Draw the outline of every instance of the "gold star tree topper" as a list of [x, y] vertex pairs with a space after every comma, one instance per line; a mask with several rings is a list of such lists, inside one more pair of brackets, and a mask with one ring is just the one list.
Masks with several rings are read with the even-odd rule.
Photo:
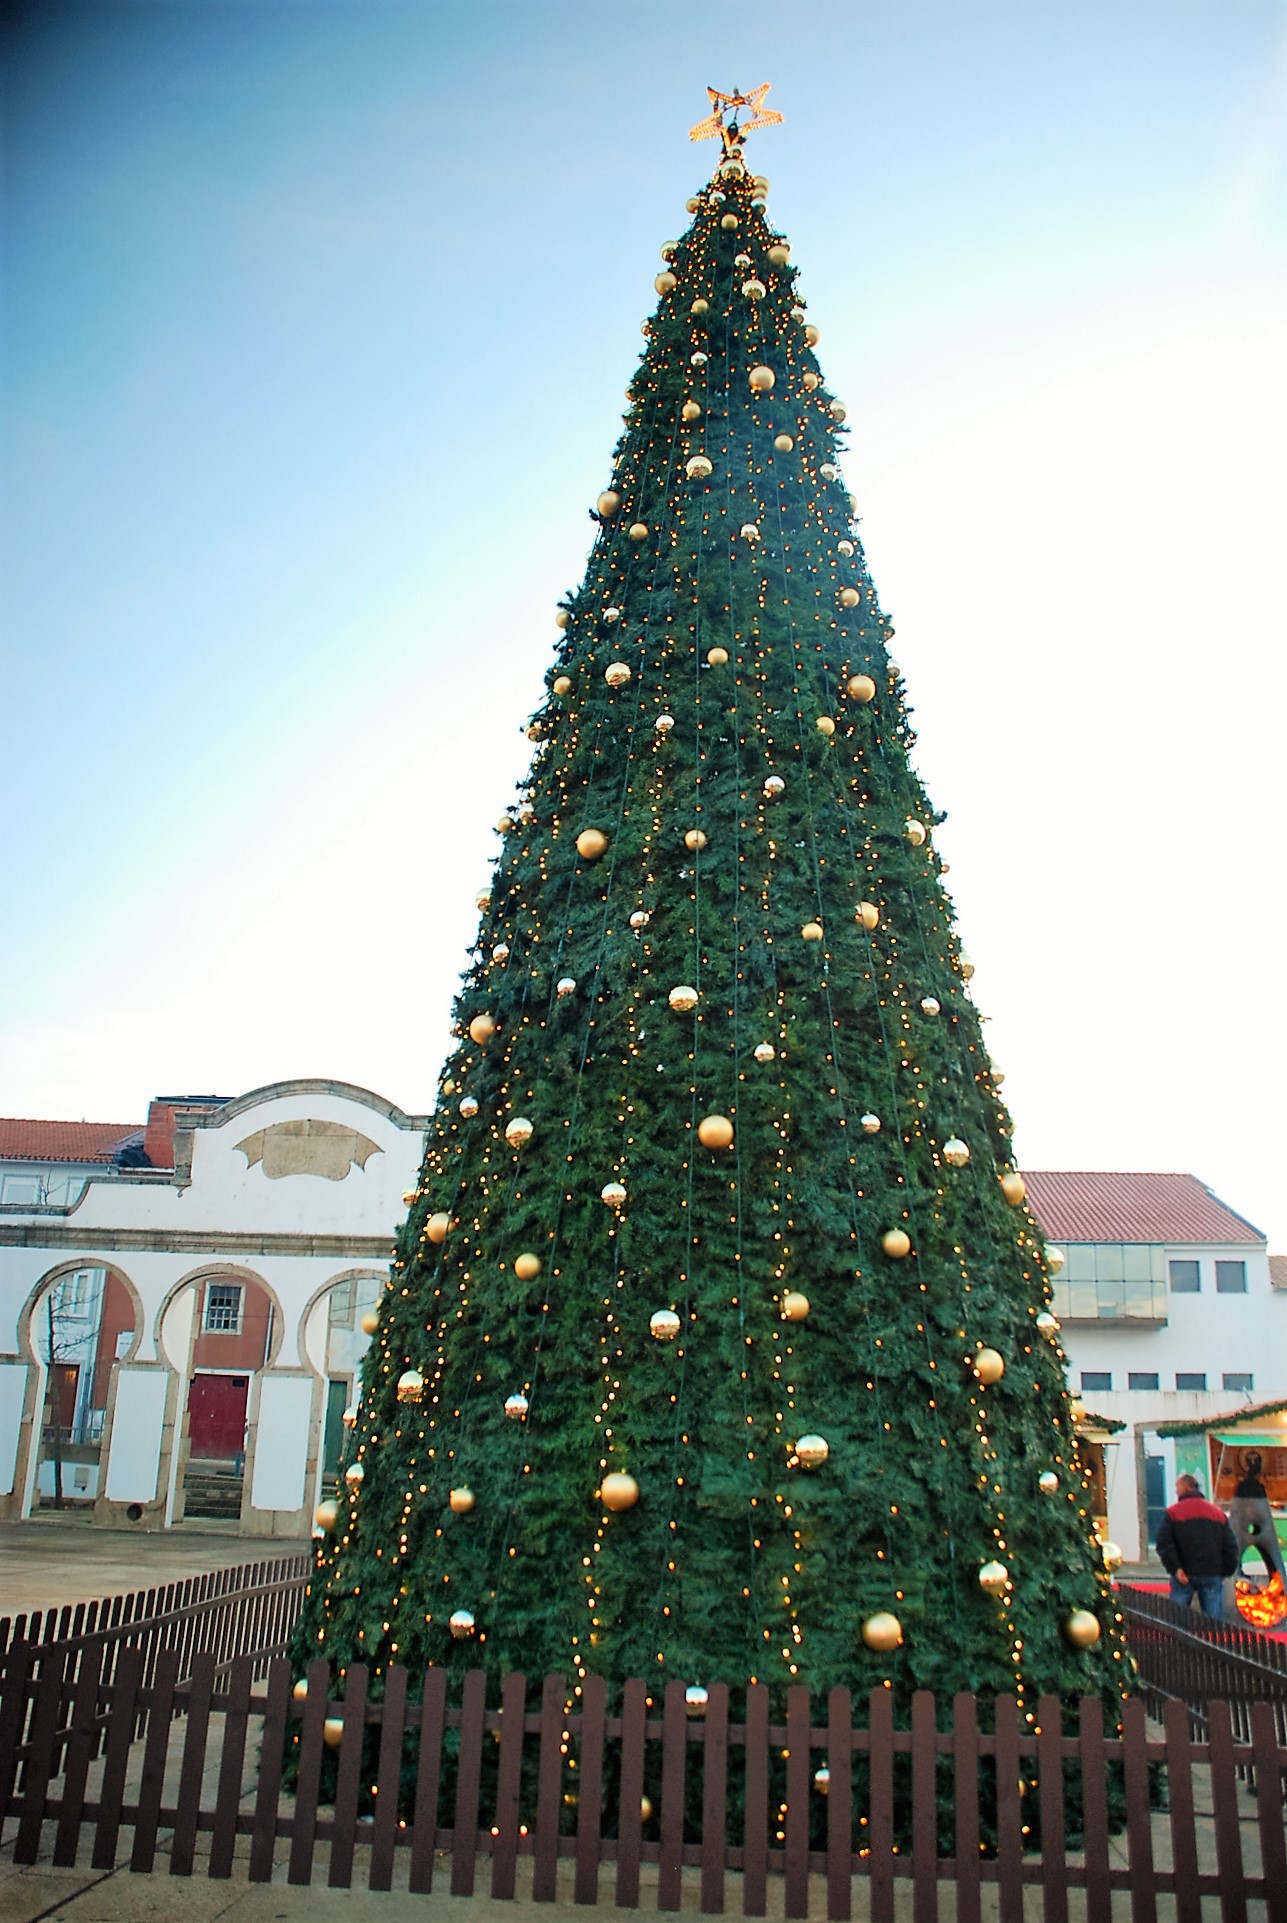
[[[728, 95], [708, 86], [707, 92], [713, 111], [690, 130], [690, 139], [694, 141], [720, 136], [726, 152], [731, 152], [741, 144], [746, 134], [760, 128], [783, 123], [783, 115], [778, 111], [765, 108], [762, 104], [772, 84], [767, 82], [748, 93], [735, 92]], [[740, 124], [737, 118], [737, 110], [742, 108], [749, 110], [749, 118]], [[731, 116], [726, 126], [725, 115]]]

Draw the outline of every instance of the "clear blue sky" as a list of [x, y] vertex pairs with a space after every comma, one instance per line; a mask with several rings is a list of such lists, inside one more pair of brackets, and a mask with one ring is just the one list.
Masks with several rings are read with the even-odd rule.
[[705, 88], [770, 81], [787, 125], [754, 141], [822, 334], [821, 356], [854, 427], [846, 469], [922, 732], [918, 761], [946, 827], [959, 915], [1029, 1165], [1192, 1168], [1287, 1246], [1281, 1124], [1283, 533], [1287, 517], [1287, 13], [1280, 4], [711, 5], [232, 3], [41, 5], [6, 15], [3, 877], [0, 1104], [7, 1113], [139, 1118], [151, 1093], [241, 1089], [289, 1074], [337, 1074], [416, 1110], [428, 1105], [498, 816], [523, 765], [561, 592], [579, 578], [659, 257], [715, 151], [687, 143]]

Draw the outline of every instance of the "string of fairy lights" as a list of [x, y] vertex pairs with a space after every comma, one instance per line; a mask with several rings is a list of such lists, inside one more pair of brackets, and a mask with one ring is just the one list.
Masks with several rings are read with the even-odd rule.
[[[749, 174], [735, 141], [665, 261], [584, 586], [564, 613], [549, 703], [532, 723], [533, 764], [516, 812], [501, 818], [502, 854], [482, 914], [476, 964], [460, 1000], [462, 1042], [445, 1069], [422, 1170], [368, 1355], [343, 1501], [319, 1510], [320, 1645], [340, 1604], [363, 1593], [347, 1567], [360, 1543], [388, 1572], [355, 1641], [378, 1668], [404, 1654], [403, 1604], [421, 1649], [488, 1640], [488, 1620], [533, 1573], [521, 1567], [522, 1516], [562, 1435], [542, 1417], [546, 1347], [560, 1340], [564, 1210], [580, 1210], [585, 1181], [602, 1184], [602, 1296], [593, 1349], [597, 1405], [581, 1448], [596, 1497], [579, 1560], [584, 1614], [567, 1632], [577, 1692], [621, 1615], [617, 1520], [641, 1495], [630, 1465], [659, 1433], [659, 1395], [667, 1397], [669, 1473], [647, 1495], [657, 1574], [650, 1606], [659, 1666], [685, 1605], [684, 1553], [692, 1502], [690, 1376], [713, 1315], [736, 1328], [747, 1481], [744, 1601], [765, 1661], [747, 1679], [807, 1672], [811, 1471], [827, 1461], [827, 1439], [804, 1431], [828, 1390], [810, 1359], [810, 1300], [797, 1286], [800, 1196], [791, 1130], [807, 1073], [810, 1111], [847, 1135], [848, 1299], [862, 1423], [881, 1471], [890, 1471], [885, 1338], [866, 1279], [885, 1261], [904, 1262], [924, 1298], [922, 1239], [941, 1225], [951, 1183], [1000, 1182], [1020, 1226], [1005, 1244], [978, 1207], [975, 1252], [953, 1243], [973, 1474], [993, 1552], [972, 1577], [956, 1546], [975, 1537], [954, 1472], [963, 1438], [950, 1424], [955, 1363], [920, 1314], [926, 1400], [942, 1456], [950, 1602], [959, 1636], [969, 1581], [993, 1597], [1024, 1713], [1028, 1634], [1020, 1633], [1007, 1479], [1032, 1467], [998, 1445], [1023, 1371], [1051, 1405], [1051, 1458], [1041, 1477], [1090, 1530], [1088, 1472], [1078, 1456], [1042, 1245], [1009, 1159], [1009, 1126], [974, 1016], [923, 792], [907, 760], [914, 738], [834, 450], [845, 409], [826, 393], [785, 240], [767, 225], [767, 181]], [[648, 1268], [630, 1239], [636, 1120], [678, 1052], [688, 1083], [688, 1125], [674, 1184], [675, 1241], [686, 1252], [650, 1318], [639, 1303]], [[892, 1659], [904, 1640], [897, 1501], [870, 1535], [871, 1557], [888, 1569], [888, 1603], [861, 1624], [868, 1650]], [[776, 1228], [747, 1249], [741, 1099], [750, 1075], [771, 1148], [756, 1164]], [[854, 1114], [873, 1077], [854, 1056], [836, 986], [869, 987], [888, 1115]], [[534, 1234], [524, 1206], [530, 1157], [562, 1153], [568, 1173], [550, 1220]], [[907, 1201], [871, 1249], [863, 1142]], [[1106, 1571], [1096, 1571], [1096, 1607], [1069, 1611], [1058, 1633], [1090, 1650], [1113, 1612]], [[731, 978], [708, 976], [704, 915], [716, 915], [733, 876]], [[773, 804], [798, 779], [807, 826], [802, 863], [773, 834]], [[797, 1060], [795, 1000], [818, 999], [831, 1043], [822, 1063]], [[737, 804], [726, 849], [706, 794], [728, 743]], [[582, 1168], [583, 1116], [610, 1111], [615, 1150]], [[955, 1030], [977, 1067], [951, 1088], [934, 1025]], [[685, 839], [687, 900], [659, 898], [676, 833]], [[433, 1543], [434, 1595], [401, 1580], [422, 1536]], [[706, 1245], [715, 1226], [733, 1230], [732, 1275], [708, 1273]], [[1004, 1314], [1004, 1292], [977, 1274], [1011, 1274], [1017, 1249], [1028, 1299]], [[698, 1183], [699, 1149], [731, 1151], [726, 1189]], [[935, 1173], [930, 1222], [918, 1221], [913, 1153]], [[547, 1089], [552, 1063], [572, 1067], [557, 1131]], [[389, 1462], [378, 1516], [388, 1536], [367, 1543], [363, 1517]], [[970, 1333], [981, 1298], [1006, 1354]], [[485, 1461], [494, 1471], [480, 1514], [469, 1479]], [[888, 878], [884, 843], [900, 810], [907, 816]], [[660, 979], [686, 944], [692, 959], [682, 985]], [[637, 871], [617, 853], [642, 818]], [[707, 564], [722, 543], [727, 564], [724, 600]], [[524, 1312], [531, 1323], [523, 1374], [513, 1336]], [[462, 1571], [487, 1565], [481, 1592], [461, 1594]], [[770, 959], [752, 992], [744, 979], [755, 953]], [[798, 938], [811, 969], [778, 958]], [[661, 403], [678, 378], [685, 398], [669, 415]], [[834, 1276], [810, 1283], [830, 1312]], [[785, 1459], [800, 1494], [774, 1487]], [[714, 1015], [728, 1016], [727, 1047], [714, 1040]], [[770, 624], [770, 575], [785, 627]], [[808, 921], [787, 924], [808, 889]], [[957, 1113], [941, 1128], [942, 1086]], [[487, 1548], [465, 1556], [470, 1529]]]

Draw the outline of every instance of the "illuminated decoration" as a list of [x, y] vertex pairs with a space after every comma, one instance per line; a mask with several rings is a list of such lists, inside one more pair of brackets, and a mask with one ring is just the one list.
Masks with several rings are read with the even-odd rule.
[[704, 831], [696, 828], [686, 831], [684, 838], [685, 847], [693, 851], [700, 851], [708, 845], [708, 838]]
[[503, 1410], [506, 1418], [513, 1421], [525, 1421], [529, 1411], [529, 1400], [526, 1395], [520, 1392], [511, 1393], [505, 1400]]
[[445, 1240], [450, 1228], [450, 1216], [445, 1212], [440, 1211], [434, 1213], [429, 1217], [425, 1227], [426, 1238], [431, 1244], [441, 1245]]
[[627, 663], [618, 661], [610, 664], [605, 671], [604, 678], [609, 687], [616, 688], [623, 686], [631, 680], [631, 669]]
[[349, 1465], [344, 1472], [344, 1480], [351, 1488], [362, 1484], [365, 1477], [365, 1468], [361, 1462], [356, 1462]]
[[904, 824], [904, 837], [914, 847], [920, 847], [925, 844], [927, 837], [927, 832], [922, 822], [914, 818], [908, 818]]
[[403, 1403], [418, 1403], [423, 1395], [424, 1383], [422, 1374], [418, 1370], [410, 1369], [405, 1371], [399, 1376], [397, 1384], [397, 1399]]
[[654, 287], [658, 294], [664, 296], [672, 292], [678, 283], [675, 275], [668, 271], [664, 271], [655, 276]]
[[993, 1559], [979, 1568], [977, 1580], [980, 1587], [987, 1593], [994, 1596], [1001, 1596], [1010, 1585], [1010, 1574], [1006, 1565]]
[[1123, 1552], [1119, 1545], [1110, 1540], [1104, 1540], [1102, 1544], [1102, 1556], [1105, 1569], [1110, 1573], [1114, 1572], [1121, 1567], [1124, 1560]]
[[467, 1486], [462, 1485], [452, 1488], [449, 1494], [449, 1506], [454, 1514], [463, 1515], [472, 1511], [476, 1500], [473, 1490]]
[[598, 828], [586, 828], [576, 838], [576, 846], [579, 855], [586, 861], [595, 861], [603, 855], [608, 845], [608, 837]]
[[634, 1477], [623, 1472], [614, 1472], [604, 1477], [600, 1488], [599, 1495], [603, 1506], [613, 1513], [620, 1513], [633, 1507], [639, 1499], [639, 1487]]
[[718, 667], [726, 665], [729, 658], [728, 651], [721, 646], [716, 646], [708, 650], [706, 658], [709, 666]]
[[570, 677], [564, 675], [556, 676], [552, 684], [552, 692], [557, 696], [562, 697], [567, 695], [571, 690], [573, 685]]
[[[610, 519], [616, 515], [621, 505], [621, 496], [617, 491], [609, 489], [598, 495], [597, 506], [598, 515], [605, 519]], [[559, 626], [566, 627], [568, 618], [565, 611], [560, 611], [562, 617], [559, 621]]]
[[757, 1044], [753, 1052], [756, 1061], [762, 1064], [766, 1064], [776, 1059], [777, 1052], [775, 1046], [770, 1042], [766, 1040]]
[[773, 369], [763, 365], [756, 365], [749, 370], [748, 383], [752, 392], [759, 394], [771, 392], [775, 385], [776, 377]]
[[644, 910], [636, 910], [629, 916], [629, 925], [633, 930], [638, 931], [648, 926], [651, 919], [649, 912]]
[[664, 713], [655, 719], [654, 728], [657, 733], [664, 737], [670, 733], [674, 726], [674, 717]]
[[576, 992], [577, 982], [574, 977], [566, 976], [560, 978], [556, 983], [556, 996], [560, 999], [564, 999]]
[[529, 1282], [535, 1280], [540, 1274], [542, 1265], [540, 1257], [533, 1252], [523, 1252], [516, 1257], [513, 1265], [514, 1273], [520, 1281]]
[[1053, 1340], [1057, 1338], [1061, 1330], [1061, 1325], [1058, 1318], [1051, 1311], [1042, 1311], [1035, 1317], [1035, 1325], [1038, 1331], [1049, 1340]]
[[1001, 1190], [1007, 1202], [1014, 1208], [1025, 1202], [1027, 1191], [1023, 1177], [1016, 1171], [1007, 1171], [999, 1177]]
[[877, 693], [876, 682], [866, 673], [859, 673], [850, 677], [847, 683], [847, 692], [851, 697], [864, 704], [871, 702]]
[[623, 1184], [615, 1182], [608, 1182], [601, 1191], [601, 1200], [609, 1207], [615, 1210], [619, 1209], [625, 1204], [627, 1197], [627, 1192]]
[[466, 1096], [461, 1098], [457, 1109], [462, 1118], [471, 1119], [479, 1113], [479, 1104], [473, 1096]]
[[820, 734], [828, 738], [833, 737], [837, 728], [834, 719], [827, 715], [819, 715], [815, 721], [815, 730]]
[[700, 404], [691, 398], [683, 404], [681, 411], [681, 420], [686, 423], [691, 423], [701, 418], [703, 409]]
[[789, 433], [781, 432], [775, 436], [773, 444], [776, 451], [780, 453], [790, 453], [794, 447], [794, 439]]
[[1269, 1582], [1262, 1587], [1242, 1577], [1235, 1578], [1234, 1599], [1239, 1615], [1251, 1626], [1262, 1631], [1275, 1630], [1287, 1622], [1287, 1597], [1280, 1574], [1275, 1569]]
[[903, 1259], [911, 1252], [911, 1239], [903, 1229], [895, 1228], [885, 1232], [881, 1239], [881, 1245], [886, 1255], [896, 1259]]
[[877, 1611], [864, 1619], [861, 1631], [863, 1641], [871, 1650], [888, 1654], [903, 1644], [903, 1632], [899, 1617], [887, 1611]]
[[650, 532], [648, 525], [642, 522], [635, 522], [628, 528], [628, 537], [634, 543], [639, 544], [647, 540]]
[[982, 1347], [969, 1359], [970, 1365], [977, 1379], [985, 1386], [992, 1386], [1000, 1380], [1005, 1370], [1005, 1360], [998, 1350], [991, 1347]]
[[477, 1045], [485, 1044], [495, 1032], [495, 1020], [489, 1013], [481, 1013], [471, 1019], [468, 1029], [469, 1036]]
[[1038, 1480], [1038, 1487], [1041, 1493], [1048, 1496], [1057, 1493], [1059, 1486], [1059, 1479], [1055, 1471], [1047, 1470], [1040, 1473]]
[[812, 920], [803, 924], [801, 931], [802, 938], [807, 942], [814, 942], [821, 941], [824, 937], [824, 931], [821, 923], [816, 920]]
[[679, 1316], [672, 1310], [665, 1309], [654, 1312], [650, 1319], [649, 1326], [651, 1336], [660, 1341], [672, 1341], [678, 1336], [681, 1325]]
[[943, 1145], [942, 1153], [944, 1161], [953, 1168], [960, 1168], [966, 1166], [970, 1159], [970, 1149], [964, 1141], [957, 1137], [951, 1137]]
[[697, 1006], [700, 998], [698, 990], [689, 984], [679, 984], [670, 990], [668, 1000], [670, 1008], [678, 1013], [684, 1014], [691, 1013]]
[[363, 1334], [370, 1336], [374, 1335], [379, 1325], [379, 1318], [377, 1312], [373, 1310], [366, 1310], [359, 1319], [359, 1326]]
[[777, 775], [771, 775], [764, 781], [764, 793], [768, 798], [772, 799], [785, 792], [786, 782], [782, 777]]
[[1050, 1275], [1056, 1275], [1061, 1272], [1066, 1263], [1066, 1257], [1063, 1250], [1051, 1244], [1046, 1244], [1044, 1252], [1046, 1265]]
[[338, 1520], [339, 1508], [338, 1503], [333, 1500], [327, 1499], [316, 1507], [314, 1520], [317, 1528], [324, 1532], [330, 1532], [334, 1530]]
[[[749, 133], [770, 126], [782, 124], [783, 117], [780, 112], [764, 107], [763, 103], [772, 85], [767, 82], [746, 94], [739, 93], [727, 94], [708, 87], [707, 92], [713, 111], [691, 129], [689, 137], [692, 141], [721, 137], [726, 153], [734, 152]], [[749, 116], [742, 124], [737, 121], [737, 109], [747, 109]], [[725, 115], [732, 116], [726, 123]]]
[[865, 1134], [872, 1135], [878, 1134], [882, 1126], [880, 1117], [874, 1113], [869, 1112], [863, 1114], [860, 1120], [860, 1124]]
[[705, 455], [694, 455], [686, 462], [685, 471], [689, 480], [703, 480], [709, 478], [713, 472], [713, 463]]
[[699, 1685], [689, 1685], [685, 1691], [685, 1705], [687, 1717], [694, 1718], [704, 1716], [708, 1705], [709, 1696], [706, 1687]]
[[712, 1114], [703, 1118], [697, 1129], [698, 1137], [703, 1146], [710, 1149], [725, 1149], [732, 1145], [734, 1137], [734, 1129], [732, 1121], [728, 1117], [718, 1114]]
[[784, 1320], [790, 1322], [802, 1322], [809, 1316], [810, 1304], [808, 1296], [799, 1291], [786, 1291], [782, 1299], [782, 1315]]
[[526, 1117], [519, 1116], [511, 1119], [507, 1124], [504, 1131], [507, 1142], [514, 1148], [521, 1148], [530, 1140], [534, 1131], [532, 1122]]
[[813, 1780], [814, 1787], [821, 1795], [825, 1796], [829, 1794], [831, 1778], [829, 1767], [824, 1765], [815, 1770]]
[[1097, 1616], [1087, 1609], [1075, 1609], [1065, 1620], [1064, 1633], [1070, 1643], [1078, 1649], [1089, 1649], [1098, 1643], [1102, 1634], [1102, 1626]]
[[819, 1467], [828, 1460], [830, 1449], [828, 1442], [820, 1435], [810, 1433], [798, 1438], [793, 1453], [794, 1457], [803, 1468], [810, 1469]]
[[475, 1618], [471, 1611], [462, 1609], [452, 1612], [449, 1618], [449, 1631], [454, 1640], [466, 1640], [475, 1634]]
[[342, 1718], [326, 1718], [323, 1723], [323, 1739], [326, 1746], [332, 1748], [339, 1748], [343, 1737], [344, 1725]]

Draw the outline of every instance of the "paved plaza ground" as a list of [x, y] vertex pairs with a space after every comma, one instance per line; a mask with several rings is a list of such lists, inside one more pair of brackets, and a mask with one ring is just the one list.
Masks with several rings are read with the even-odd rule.
[[0, 1523], [0, 1618], [122, 1594], [175, 1581], [225, 1567], [297, 1555], [308, 1549], [308, 1538], [284, 1540], [240, 1537], [216, 1526], [193, 1522], [174, 1530], [145, 1533], [97, 1528], [86, 1519], [42, 1516], [21, 1522]]

